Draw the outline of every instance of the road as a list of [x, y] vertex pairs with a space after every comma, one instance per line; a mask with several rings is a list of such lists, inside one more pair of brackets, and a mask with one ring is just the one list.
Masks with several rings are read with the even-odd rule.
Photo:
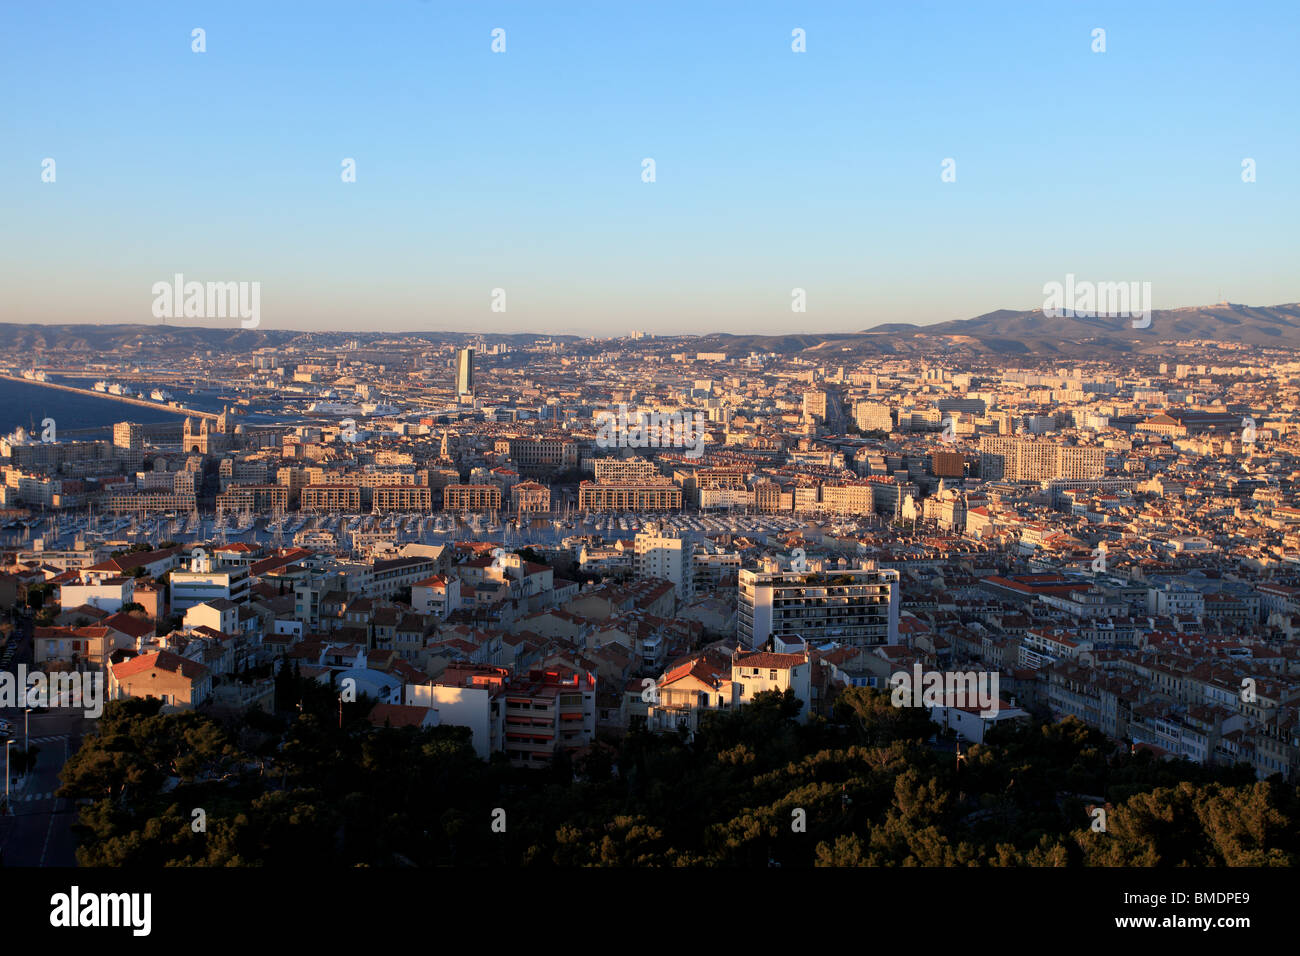
[[[0, 817], [0, 860], [8, 867], [75, 866], [75, 843], [71, 827], [77, 817], [77, 808], [73, 802], [53, 796], [61, 784], [60, 775], [67, 758], [79, 748], [83, 736], [94, 731], [97, 721], [85, 719], [80, 710], [55, 708], [25, 716], [21, 708], [2, 708], [0, 719], [12, 726], [13, 751], [23, 747], [29, 733], [31, 746], [38, 748], [36, 767], [25, 777], [10, 776], [10, 812]], [[30, 664], [31, 634], [29, 619], [25, 623], [22, 648], [6, 669], [14, 672], [19, 662]]]

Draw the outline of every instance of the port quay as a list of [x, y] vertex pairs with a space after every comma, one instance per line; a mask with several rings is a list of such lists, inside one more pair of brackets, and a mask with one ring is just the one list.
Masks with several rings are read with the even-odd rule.
[[172, 403], [163, 403], [88, 389], [0, 372], [0, 379], [44, 387], [96, 398], [112, 400], [135, 406], [151, 408], [174, 413], [179, 416], [187, 416], [215, 421], [220, 417], [216, 413], [188, 408]]

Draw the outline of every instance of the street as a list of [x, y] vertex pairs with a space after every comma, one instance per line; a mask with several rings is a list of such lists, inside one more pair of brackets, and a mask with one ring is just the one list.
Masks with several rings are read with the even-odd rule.
[[[10, 801], [8, 810], [0, 819], [0, 863], [7, 867], [76, 866], [72, 828], [78, 810], [74, 803], [54, 796], [61, 783], [60, 774], [67, 759], [79, 747], [83, 735], [93, 732], [97, 722], [85, 719], [80, 709], [52, 708], [42, 713], [24, 714], [23, 708], [2, 708], [0, 720], [12, 726], [8, 739], [15, 741], [9, 751], [11, 758], [28, 742], [38, 750], [36, 766], [26, 777], [12, 772], [9, 779]], [[22, 640], [15, 658], [5, 669], [14, 671], [19, 661], [30, 661], [31, 621], [19, 620]]]
[[[77, 809], [74, 802], [53, 796], [60, 785], [60, 773], [67, 758], [80, 744], [82, 735], [93, 727], [93, 722], [85, 720], [78, 711], [52, 711], [46, 714], [31, 714], [30, 719], [31, 745], [39, 749], [36, 766], [24, 782], [21, 775], [10, 778], [10, 813], [0, 818], [0, 858], [5, 866], [75, 866], [74, 840], [71, 828], [76, 819]], [[17, 748], [24, 741], [22, 715], [11, 710], [0, 713], [1, 717], [14, 725], [13, 739]]]

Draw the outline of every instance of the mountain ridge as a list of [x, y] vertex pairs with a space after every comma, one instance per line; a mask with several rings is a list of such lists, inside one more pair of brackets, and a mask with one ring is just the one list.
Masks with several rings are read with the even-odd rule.
[[[1000, 309], [972, 317], [925, 325], [893, 321], [850, 332], [769, 334], [720, 332], [678, 336], [657, 336], [653, 342], [678, 342], [697, 352], [719, 351], [743, 355], [749, 352], [808, 353], [823, 359], [829, 351], [856, 357], [885, 356], [903, 357], [940, 350], [948, 354], [1055, 357], [1142, 354], [1167, 349], [1170, 343], [1207, 341], [1244, 346], [1300, 348], [1300, 302], [1266, 306], [1220, 303], [1152, 311], [1149, 328], [1134, 328], [1127, 317], [1046, 316], [1042, 309], [1018, 310]], [[388, 332], [221, 328], [176, 325], [66, 324], [49, 325], [0, 323], [0, 350], [37, 352], [45, 350], [103, 352], [140, 355], [177, 348], [250, 351], [261, 347], [338, 347], [353, 339], [367, 348], [422, 342], [429, 345], [460, 344], [475, 340], [525, 346], [543, 340], [577, 343], [585, 341], [578, 335], [473, 331]]]

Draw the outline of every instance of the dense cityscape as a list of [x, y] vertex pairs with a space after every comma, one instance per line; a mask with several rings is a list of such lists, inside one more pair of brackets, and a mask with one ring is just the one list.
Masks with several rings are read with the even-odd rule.
[[[693, 351], [691, 339], [492, 336], [374, 338], [151, 358], [143, 331], [139, 357], [88, 358], [52, 348], [10, 374], [38, 390], [73, 389], [124, 418], [98, 429], [47, 419], [2, 440], [5, 559], [0, 598], [12, 612], [3, 659], [51, 676], [103, 676], [103, 720], [134, 734], [126, 714], [201, 714], [212, 762], [150, 768], [161, 802], [109, 822], [91, 796], [124, 785], [92, 755], [107, 743], [96, 719], [5, 711], [18, 767], [9, 804], [29, 813], [83, 807], [58, 846], [84, 864], [196, 859], [120, 845], [162, 810], [171, 788], [252, 787], [271, 797], [308, 771], [250, 738], [292, 740], [308, 710], [349, 737], [407, 729], [455, 745], [471, 788], [487, 773], [519, 773], [576, 787], [637, 785], [632, 753], [750, 746], [746, 721], [779, 721], [761, 740], [805, 759], [854, 726], [880, 745], [917, 734], [909, 760], [937, 775], [970, 760], [993, 767], [1044, 727], [1066, 728], [1097, 771], [1017, 802], [948, 794], [953, 835], [941, 851], [871, 844], [874, 823], [847, 814], [855, 777], [841, 767], [838, 819], [817, 821], [818, 839], [792, 850], [771, 821], [722, 857], [738, 863], [958, 862], [992, 817], [1055, 816], [985, 850], [1036, 863], [1093, 862], [1097, 810], [1137, 828], [1135, 806], [1157, 783], [1241, 788], [1227, 803], [1264, 801], [1233, 851], [1212, 840], [1211, 861], [1294, 862], [1294, 798], [1283, 795], [1300, 770], [1300, 509], [1295, 500], [1300, 354], [1180, 342], [1169, 356], [1024, 363], [1020, 368], [970, 355], [865, 360], [814, 349]], [[363, 858], [467, 862], [471, 851], [429, 838]], [[902, 675], [940, 674], [939, 694], [906, 699], [900, 716], [881, 716]], [[1167, 862], [1177, 849], [1135, 832], [1117, 860]], [[622, 862], [708, 859], [702, 845], [652, 849]], [[566, 860], [562, 827], [519, 852]], [[169, 408], [172, 423], [138, 424], [124, 399]], [[972, 675], [985, 696], [963, 695], [954, 675]], [[11, 820], [11, 863], [26, 847]], [[30, 720], [53, 722], [31, 744]]]

